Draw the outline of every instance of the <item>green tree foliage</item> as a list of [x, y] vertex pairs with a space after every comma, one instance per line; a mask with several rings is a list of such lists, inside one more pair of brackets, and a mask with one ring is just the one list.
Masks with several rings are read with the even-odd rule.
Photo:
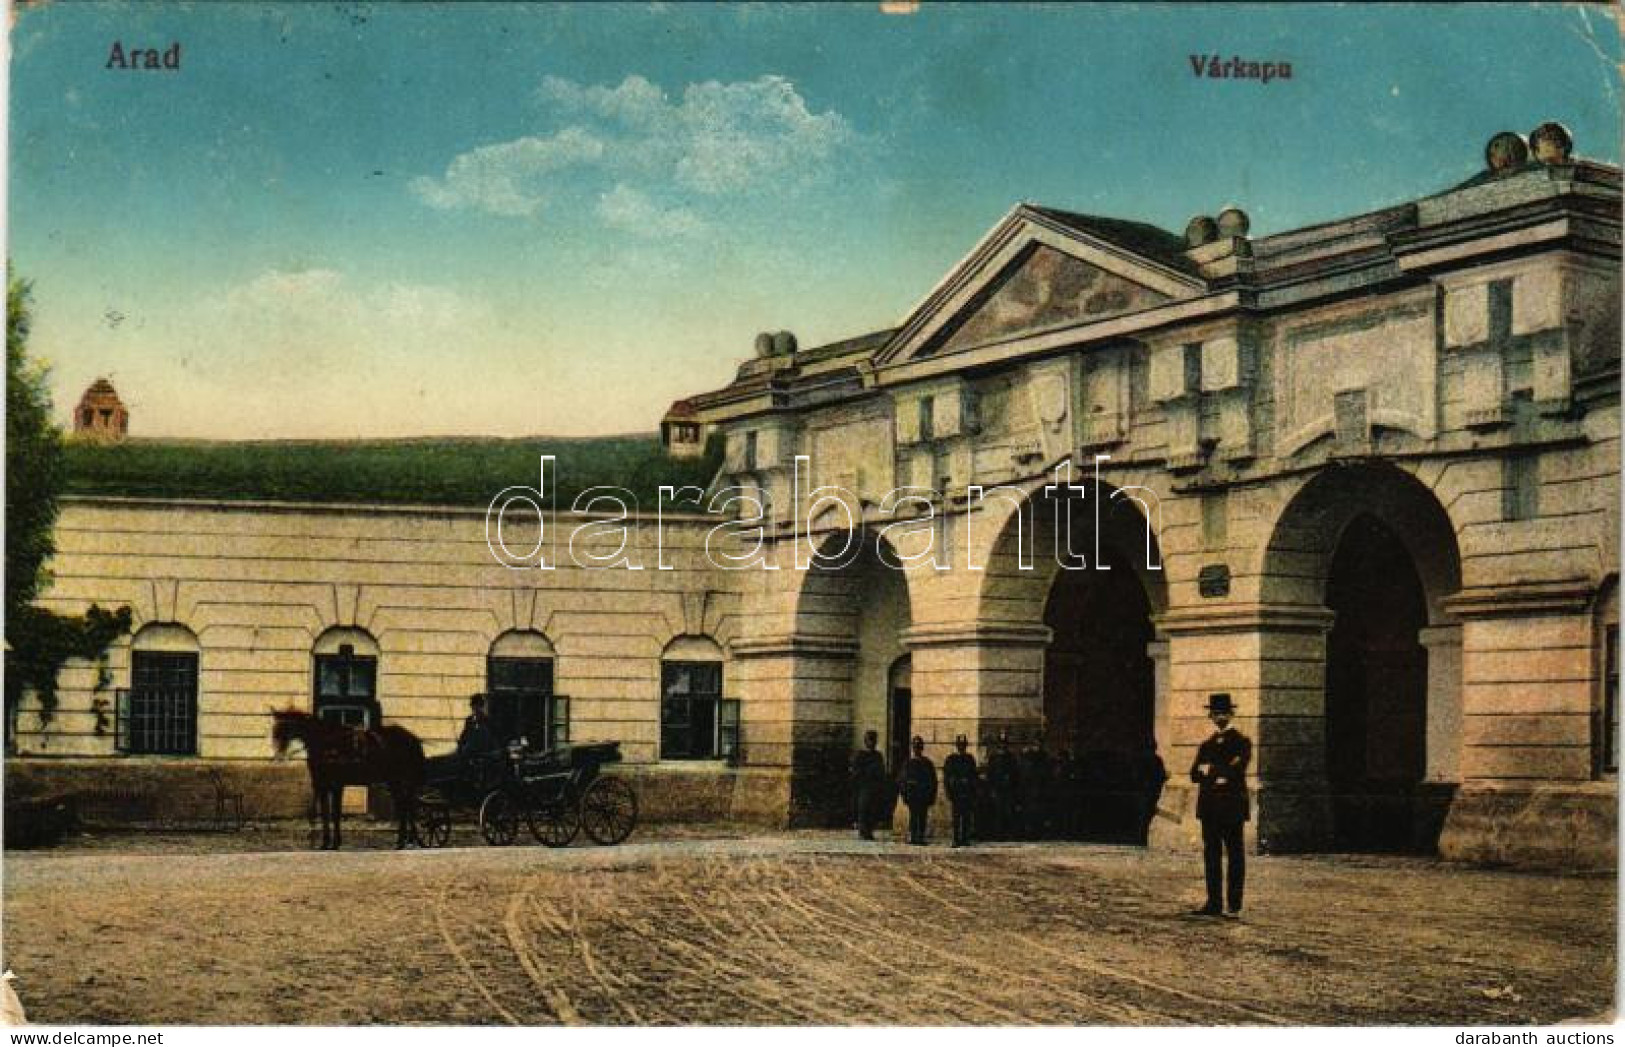
[[63, 479], [62, 432], [52, 423], [46, 368], [28, 358], [27, 345], [32, 320], [29, 284], [14, 277], [7, 282], [6, 541], [5, 613], [8, 622], [34, 599], [48, 582], [46, 566], [54, 550], [52, 536], [57, 510], [56, 496]]
[[110, 611], [92, 605], [83, 616], [63, 616], [32, 603], [50, 585], [48, 563], [54, 551], [53, 530], [57, 514], [57, 495], [64, 480], [62, 433], [52, 421], [46, 368], [28, 357], [27, 344], [32, 319], [29, 283], [11, 277], [7, 287], [6, 478], [5, 533], [6, 553], [5, 612], [6, 665], [5, 682], [6, 723], [9, 731], [15, 709], [26, 689], [38, 694], [42, 722], [49, 722], [55, 711], [57, 674], [68, 658], [100, 659], [114, 639], [130, 630], [131, 618], [128, 607]]

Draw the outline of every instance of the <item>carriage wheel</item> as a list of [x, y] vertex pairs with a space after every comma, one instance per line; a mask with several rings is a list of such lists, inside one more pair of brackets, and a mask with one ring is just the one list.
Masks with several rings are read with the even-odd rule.
[[533, 806], [526, 814], [530, 830], [537, 841], [548, 847], [566, 847], [574, 840], [581, 826], [580, 813], [573, 804], [562, 799]]
[[637, 797], [630, 786], [617, 777], [600, 777], [589, 786], [580, 801], [580, 820], [589, 837], [600, 845], [612, 845], [620, 843], [630, 835], [636, 825], [638, 809]]
[[445, 847], [449, 842], [451, 827], [451, 813], [448, 805], [437, 799], [420, 799], [416, 808], [412, 828], [418, 845], [425, 848]]
[[516, 839], [519, 828], [519, 809], [507, 792], [499, 789], [492, 792], [482, 802], [479, 813], [479, 828], [485, 840], [493, 846], [511, 845]]

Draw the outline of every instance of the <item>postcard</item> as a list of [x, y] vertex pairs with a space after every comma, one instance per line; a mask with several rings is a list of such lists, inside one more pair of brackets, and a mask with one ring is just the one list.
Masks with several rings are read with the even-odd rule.
[[1621, 24], [1617, 6], [333, 3], [15, 3], [9, 22], [3, 1007], [6, 1022], [181, 1035], [191, 1026], [1089, 1026], [1120, 1040], [1179, 1026], [1238, 1041], [1270, 1026], [1421, 1026], [1468, 1043], [1611, 1043], [1617, 973], [1620, 478]]

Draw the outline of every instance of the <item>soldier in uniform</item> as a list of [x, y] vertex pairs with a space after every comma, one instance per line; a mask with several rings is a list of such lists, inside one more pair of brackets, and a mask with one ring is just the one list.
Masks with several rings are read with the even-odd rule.
[[1037, 840], [1046, 837], [1050, 810], [1056, 804], [1052, 791], [1050, 760], [1040, 743], [1035, 742], [1022, 755], [1019, 778], [1019, 793], [1022, 811], [1021, 834], [1024, 839]]
[[1011, 750], [1008, 733], [1001, 731], [986, 766], [989, 806], [994, 838], [1011, 839], [1017, 834], [1019, 825], [1018, 788], [1019, 772], [1015, 755]]
[[[1210, 916], [1222, 915], [1221, 890], [1230, 915], [1238, 915], [1242, 907], [1245, 870], [1243, 827], [1251, 814], [1245, 777], [1252, 753], [1252, 743], [1245, 735], [1229, 726], [1235, 710], [1230, 694], [1220, 693], [1209, 696], [1208, 713], [1217, 730], [1199, 746], [1189, 776], [1199, 787], [1197, 813], [1202, 825], [1207, 903], [1196, 914]], [[1224, 875], [1223, 862], [1228, 857], [1228, 879]]]
[[854, 754], [851, 763], [851, 779], [854, 807], [854, 818], [860, 839], [872, 840], [876, 818], [886, 791], [886, 771], [883, 757], [878, 750], [878, 732], [868, 729], [863, 736], [863, 747]]
[[906, 761], [900, 781], [902, 799], [909, 809], [909, 844], [925, 845], [928, 814], [937, 797], [938, 783], [935, 767], [924, 754], [924, 739], [916, 735], [911, 742], [912, 756]]
[[968, 737], [961, 733], [955, 740], [955, 751], [944, 760], [943, 779], [946, 793], [952, 806], [953, 848], [968, 845], [971, 841], [973, 811], [977, 800], [977, 765], [974, 755], [968, 752]]

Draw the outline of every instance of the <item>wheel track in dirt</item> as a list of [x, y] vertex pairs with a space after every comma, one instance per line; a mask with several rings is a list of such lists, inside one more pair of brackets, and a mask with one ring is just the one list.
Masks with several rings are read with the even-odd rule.
[[[512, 893], [504, 913], [503, 924], [509, 947], [532, 984], [542, 995], [552, 1010], [554, 1019], [562, 1025], [583, 1025], [578, 1011], [565, 991], [550, 977], [545, 974], [540, 961], [531, 945], [537, 933], [528, 926], [523, 914], [533, 900], [534, 889], [542, 878], [539, 873], [523, 881]], [[550, 931], [563, 923], [554, 913], [542, 912]]]
[[[1106, 979], [1132, 984], [1149, 991], [1179, 998], [1208, 1007], [1216, 1007], [1243, 1014], [1256, 1021], [1278, 1025], [1291, 1025], [1295, 1022], [1259, 1008], [1207, 996], [1121, 970], [1078, 960], [1075, 956], [1023, 932], [1006, 932], [1032, 950], [1047, 955], [1073, 969]], [[948, 878], [971, 890], [976, 888], [940, 859], [924, 858]], [[1172, 1016], [1149, 1012], [1155, 1023], [1178, 1021]]]
[[[750, 984], [757, 995], [748, 996], [735, 992], [735, 998], [756, 1005], [756, 1013], [812, 1025], [837, 1023], [851, 1013], [836, 1007], [807, 1007], [786, 993], [782, 980], [776, 981], [764, 975], [763, 970], [774, 970], [772, 965], [764, 966], [761, 951], [742, 953], [735, 943], [751, 940], [747, 934], [729, 932], [706, 907], [696, 902], [692, 891], [678, 891], [676, 896], [700, 924], [704, 926], [718, 947], [712, 961], [718, 968], [725, 968], [736, 984]], [[802, 960], [785, 947], [783, 941], [775, 934], [762, 936], [773, 940], [781, 961], [780, 971], [793, 970], [799, 980], [812, 972], [795, 967]], [[714, 911], [739, 928], [744, 921], [730, 918], [748, 911], [746, 906], [735, 907], [718, 904]], [[713, 860], [704, 871], [707, 882], [720, 885], [725, 882], [714, 867], [717, 863]]]
[[[1353, 954], [1369, 957], [1372, 963], [1365, 968], [1381, 970], [1404, 965], [1395, 963], [1396, 952], [1404, 951], [1413, 954], [1405, 958], [1420, 963], [1429, 959], [1429, 948], [1425, 946], [1406, 947], [1399, 944], [1371, 945], [1364, 940], [1327, 934], [1315, 935], [1306, 927], [1294, 928], [1294, 946], [1308, 957], [1312, 947], [1323, 947], [1325, 956], [1337, 956], [1346, 961]], [[1347, 1022], [1353, 1020], [1378, 1020], [1381, 1016], [1359, 1015], [1352, 1019], [1341, 996], [1332, 992], [1322, 1003], [1323, 1015], [1291, 1019], [1273, 1016], [1266, 1020], [1272, 1024], [1299, 1024], [1303, 1021]], [[1449, 1010], [1438, 996], [1423, 996], [1399, 985], [1390, 985], [1383, 990], [1384, 997], [1408, 1000], [1420, 1008], [1419, 1014], [1435, 1016], [1460, 1016], [1460, 1010]], [[1048, 943], [1012, 932], [1037, 951], [1053, 953], [1062, 962], [1077, 966], [1079, 961], [1073, 956], [1056, 952]], [[1239, 1004], [1213, 1001], [1224, 1008], [1256, 1012], [1253, 1016], [1261, 1019], [1265, 1011]], [[962, 884], [968, 883], [945, 863], [938, 866], [946, 877]], [[1006, 887], [1000, 887], [999, 892], [1018, 899], [1024, 896]], [[1504, 1015], [1485, 1014], [1484, 1020], [1514, 1020]], [[1152, 984], [1161, 984], [1139, 976], [1130, 976], [1105, 967], [1119, 977], [1139, 977]], [[1124, 913], [1129, 924], [1142, 923], [1132, 913]], [[1496, 972], [1489, 965], [1479, 964], [1479, 968], [1492, 975]], [[1163, 987], [1175, 995], [1187, 992], [1171, 986]], [[1195, 993], [1194, 1002], [1206, 1002], [1208, 998]], [[1251, 929], [1251, 925], [1242, 925], [1242, 929]], [[1260, 947], [1267, 953], [1272, 952], [1266, 947]]]
[[[728, 963], [719, 955], [724, 944], [714, 932], [702, 936], [684, 933], [682, 925], [631, 914], [595, 884], [574, 896], [571, 917], [561, 921], [592, 985], [582, 999], [601, 999], [634, 1025], [718, 1020], [715, 1014], [702, 1015], [680, 1004], [685, 997], [725, 996], [740, 1004], [740, 1021], [759, 1020], [768, 1002], [740, 990], [729, 979], [753, 976], [749, 969]], [[668, 1004], [662, 1009], [644, 1012], [627, 999], [626, 988], [643, 989], [650, 985], [649, 978], [630, 973], [639, 969], [658, 981]], [[675, 889], [654, 891], [678, 900], [686, 907], [692, 907], [691, 888], [682, 884]], [[671, 872], [656, 862], [656, 884], [670, 887]], [[613, 966], [623, 973], [613, 975], [606, 968]], [[537, 904], [551, 906], [550, 902], [537, 898]], [[782, 999], [771, 1004], [782, 1010]], [[610, 957], [600, 963], [598, 953]]]
[[[1030, 983], [1039, 983], [1038, 979], [1006, 969], [1002, 970], [930, 944], [919, 938], [892, 930], [882, 921], [867, 925], [842, 916], [831, 910], [793, 898], [780, 887], [775, 892], [784, 903], [805, 914], [808, 924], [815, 926], [825, 923], [843, 926], [855, 934], [888, 939], [901, 948], [920, 951], [930, 955], [939, 965], [936, 980], [949, 983], [936, 990], [961, 1001], [972, 1008], [998, 1014], [1006, 1021], [1017, 1024], [1033, 1024], [1041, 1020], [1032, 1016], [1028, 1010], [1016, 1010], [990, 1000], [971, 996], [952, 988], [952, 984], [976, 984], [989, 988], [1013, 978]], [[1064, 993], [1086, 1014], [1108, 1016], [1110, 1012], [1097, 1003], [1070, 993]], [[828, 883], [829, 879], [817, 866], [816, 857], [810, 864], [813, 874]], [[964, 971], [971, 977], [962, 979], [951, 976]], [[1054, 986], [1042, 985], [1047, 990], [1053, 992]]]
[[[1073, 1000], [1074, 1004], [1121, 1024], [1167, 1024], [1177, 1021], [1170, 1016], [1113, 1001], [1083, 995], [1075, 991], [1058, 988], [1045, 980], [1034, 975], [1004, 970], [1006, 976], [1013, 974], [1020, 979], [1045, 985], [1052, 994], [1059, 993]], [[877, 919], [895, 918], [894, 908], [857, 890], [848, 893], [861, 898]], [[814, 864], [814, 874], [833, 886], [834, 880], [827, 871], [827, 863], [821, 861]], [[902, 866], [892, 865], [884, 868], [901, 883], [909, 875]], [[978, 961], [969, 961], [960, 955], [960, 963], [976, 966], [983, 970], [989, 969]], [[938, 955], [958, 955], [942, 947], [933, 946]], [[859, 919], [870, 918], [846, 905], [847, 911]], [[934, 929], [936, 924], [922, 916], [920, 924]], [[932, 898], [934, 908], [941, 906], [941, 899]], [[974, 916], [972, 912], [959, 907], [962, 912]], [[921, 856], [908, 861], [928, 860]], [[878, 882], [871, 882], [869, 886], [877, 886]]]
[[[773, 952], [782, 959], [784, 969], [794, 970], [803, 984], [811, 983], [823, 987], [818, 999], [826, 1001], [814, 1010], [822, 1023], [831, 1024], [864, 1020], [864, 1015], [881, 1024], [909, 1025], [912, 1013], [886, 998], [857, 988], [852, 983], [862, 983], [861, 979], [832, 977], [807, 962], [806, 949], [791, 945], [760, 912], [772, 912], [762, 905], [761, 888], [756, 882], [755, 870], [746, 863], [732, 862], [728, 877], [717, 879], [719, 895], [732, 901], [727, 910], [739, 923], [771, 943]], [[750, 893], [740, 893], [735, 881], [746, 882]], [[844, 950], [845, 942], [836, 942], [837, 946]], [[745, 959], [762, 960], [759, 955]]]
[[466, 981], [505, 1021], [515, 1026], [523, 1024], [515, 1014], [502, 1005], [490, 991], [476, 972], [467, 954], [459, 944], [446, 919], [446, 900], [454, 884], [448, 882], [433, 894], [432, 910], [440, 937]]

